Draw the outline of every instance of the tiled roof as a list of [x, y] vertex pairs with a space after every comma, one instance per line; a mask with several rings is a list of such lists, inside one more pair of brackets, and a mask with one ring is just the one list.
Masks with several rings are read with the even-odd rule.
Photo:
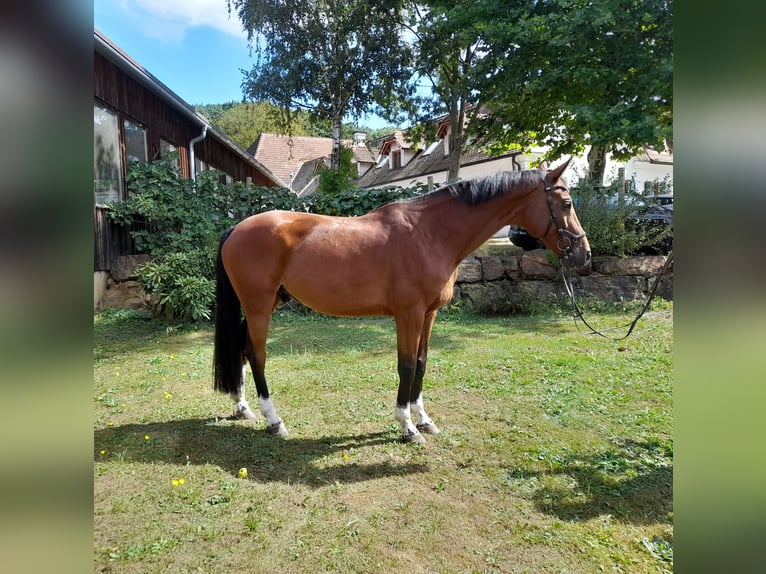
[[644, 153], [638, 155], [639, 161], [647, 161], [654, 164], [660, 164], [673, 165], [673, 154], [666, 151], [658, 151], [646, 146], [644, 148]]
[[331, 155], [333, 142], [332, 138], [301, 136], [292, 136], [263, 133], [248, 150], [255, 158], [267, 167], [288, 186], [292, 177], [297, 175], [302, 165], [307, 162], [318, 158]]
[[[449, 170], [449, 160], [444, 151], [444, 140], [441, 140], [431, 153], [425, 156], [422, 150], [404, 167], [390, 170], [387, 164], [371, 169], [358, 179], [356, 183], [361, 188], [373, 187], [388, 184], [407, 185], [415, 178]], [[497, 156], [490, 156], [486, 151], [470, 148], [463, 151], [461, 158], [461, 167], [485, 161], [489, 161], [518, 154], [504, 154]]]

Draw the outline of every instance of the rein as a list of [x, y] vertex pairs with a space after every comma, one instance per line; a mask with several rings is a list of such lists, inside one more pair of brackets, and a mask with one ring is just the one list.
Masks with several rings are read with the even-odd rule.
[[[571, 279], [568, 273], [570, 268], [569, 263], [572, 248], [576, 242], [585, 237], [586, 233], [575, 234], [562, 227], [555, 214], [553, 203], [552, 191], [557, 190], [570, 191], [565, 186], [548, 184], [547, 172], [543, 179], [544, 186], [551, 216], [543, 237], [547, 235], [552, 225], [555, 225], [560, 238], [557, 245], [562, 252], [561, 261], [562, 276], [566, 291], [573, 308], [573, 318], [576, 328], [583, 334], [595, 334], [607, 339], [618, 341], [627, 338], [633, 331], [638, 321], [647, 310], [657, 291], [662, 278], [672, 262], [673, 258], [672, 251], [668, 256], [663, 267], [655, 278], [647, 299], [634, 320], [630, 323], [622, 326], [629, 328], [624, 336], [615, 338], [607, 335], [591, 326], [585, 318], [581, 309], [577, 303]], [[577, 318], [591, 331], [585, 332], [580, 329]]]
[[[561, 266], [563, 280], [567, 294], [572, 304], [573, 312], [573, 318], [576, 328], [583, 334], [594, 334], [610, 340], [618, 341], [627, 338], [632, 332], [639, 319], [643, 316], [657, 292], [660, 283], [665, 273], [672, 263], [673, 259], [672, 250], [667, 258], [662, 268], [655, 278], [647, 299], [640, 310], [638, 314], [631, 323], [608, 330], [614, 330], [618, 328], [628, 327], [626, 334], [621, 337], [611, 337], [598, 330], [591, 326], [585, 318], [575, 298], [574, 289], [568, 273], [569, 267], [568, 263]], [[587, 332], [581, 330], [577, 321], [578, 318], [591, 331]]]

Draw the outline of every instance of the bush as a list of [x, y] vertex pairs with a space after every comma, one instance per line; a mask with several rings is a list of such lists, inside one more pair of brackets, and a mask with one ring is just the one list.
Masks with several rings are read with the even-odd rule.
[[629, 201], [617, 201], [618, 188], [616, 184], [605, 188], [596, 188], [586, 182], [573, 187], [570, 191], [576, 207], [576, 212], [582, 226], [586, 232], [593, 255], [612, 256], [623, 256], [636, 253], [644, 249], [658, 244], [670, 234], [672, 230], [654, 226], [636, 225], [630, 218], [647, 210], [647, 207], [637, 207]]
[[214, 270], [214, 262], [215, 250], [197, 250], [168, 254], [145, 264], [138, 269], [138, 280], [144, 290], [159, 297], [155, 313], [164, 314], [167, 319], [188, 319], [194, 321], [210, 318], [215, 291]]

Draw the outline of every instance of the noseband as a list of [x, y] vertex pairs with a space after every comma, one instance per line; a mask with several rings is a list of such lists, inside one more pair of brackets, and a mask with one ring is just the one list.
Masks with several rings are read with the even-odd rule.
[[563, 254], [561, 258], [567, 263], [569, 263], [569, 258], [572, 252], [572, 247], [587, 234], [584, 232], [576, 234], [562, 227], [555, 214], [553, 203], [552, 191], [559, 190], [570, 191], [565, 186], [557, 185], [549, 186], [547, 173], [543, 179], [545, 190], [550, 212], [550, 218], [546, 229], [542, 237], [547, 235], [552, 225], [555, 225], [559, 236], [557, 246]]

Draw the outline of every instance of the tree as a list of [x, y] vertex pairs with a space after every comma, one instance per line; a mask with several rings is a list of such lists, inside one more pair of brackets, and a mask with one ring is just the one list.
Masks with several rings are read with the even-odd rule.
[[311, 111], [330, 120], [334, 142], [331, 167], [337, 169], [340, 164], [340, 143], [342, 122], [345, 116], [357, 117], [377, 110], [386, 110], [389, 117], [396, 111], [395, 102], [400, 98], [405, 99], [410, 89], [410, 50], [401, 37], [401, 8], [404, 0], [393, 0], [383, 3], [366, 0], [301, 0], [264, 2], [257, 0], [227, 0], [229, 10], [236, 12], [248, 34], [248, 39], [257, 59], [253, 69], [245, 74], [243, 89], [245, 96], [255, 101], [268, 101], [286, 111], [287, 124], [291, 125], [294, 111], [302, 109]]
[[474, 19], [473, 7], [476, 3], [469, 0], [426, 0], [413, 3], [409, 27], [415, 38], [415, 57], [417, 74], [431, 87], [431, 96], [421, 96], [417, 101], [420, 108], [419, 127], [411, 131], [411, 137], [430, 135], [434, 128], [433, 118], [444, 115], [448, 117], [450, 128], [448, 139], [448, 183], [459, 180], [460, 160], [475, 119], [482, 110], [482, 93], [478, 91], [475, 73], [477, 61], [483, 57], [486, 47], [482, 35], [483, 23]]
[[549, 146], [548, 158], [580, 153], [589, 145], [589, 178], [598, 185], [603, 181], [605, 153], [610, 151], [616, 159], [627, 159], [647, 144], [660, 149], [666, 144], [672, 147], [672, 2], [668, 0], [550, 0], [503, 2], [485, 0], [476, 5], [477, 17], [486, 24], [485, 38], [491, 48], [479, 64], [483, 95], [491, 105], [492, 116], [484, 123], [492, 138], [502, 142], [527, 145], [534, 142]]
[[[255, 142], [262, 133], [283, 133], [285, 127], [281, 120], [283, 115], [277, 107], [267, 102], [244, 102], [246, 103], [220, 104], [197, 106], [197, 109], [236, 143], [246, 149]], [[292, 135], [310, 135], [310, 121], [307, 113], [295, 115], [292, 128]]]

